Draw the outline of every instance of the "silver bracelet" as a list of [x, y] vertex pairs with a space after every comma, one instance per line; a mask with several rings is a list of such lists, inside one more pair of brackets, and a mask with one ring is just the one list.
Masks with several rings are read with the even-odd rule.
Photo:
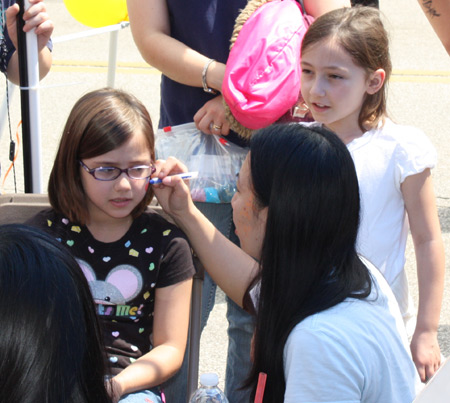
[[206, 63], [203, 69], [202, 74], [202, 78], [203, 90], [208, 93], [212, 94], [216, 94], [218, 93], [215, 89], [208, 87], [206, 79], [207, 71], [211, 63], [215, 62], [215, 60], [213, 59], [209, 59]]

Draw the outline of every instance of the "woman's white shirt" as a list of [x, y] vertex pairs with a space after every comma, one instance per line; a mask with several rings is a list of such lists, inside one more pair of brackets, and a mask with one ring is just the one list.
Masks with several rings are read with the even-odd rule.
[[286, 386], [284, 401], [288, 403], [309, 402], [375, 402], [411, 403], [421, 386], [410, 352], [405, 330], [398, 305], [385, 279], [368, 261], [363, 259], [374, 279], [372, 293], [367, 299], [359, 300], [350, 298], [329, 309], [306, 318], [294, 328], [289, 336], [284, 349], [284, 367]]

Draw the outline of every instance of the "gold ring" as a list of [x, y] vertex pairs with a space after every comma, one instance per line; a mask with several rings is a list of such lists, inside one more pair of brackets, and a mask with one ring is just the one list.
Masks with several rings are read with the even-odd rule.
[[221, 130], [222, 126], [223, 125], [218, 126], [220, 125], [213, 124], [212, 127], [213, 129], [217, 130]]

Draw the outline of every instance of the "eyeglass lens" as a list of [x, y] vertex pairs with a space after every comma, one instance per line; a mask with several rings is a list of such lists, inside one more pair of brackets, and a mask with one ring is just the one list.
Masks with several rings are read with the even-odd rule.
[[138, 166], [122, 170], [116, 167], [106, 167], [98, 168], [93, 171], [95, 178], [101, 180], [113, 180], [119, 177], [122, 172], [126, 172], [129, 177], [133, 179], [143, 179], [147, 178], [152, 174], [153, 170], [153, 166]]

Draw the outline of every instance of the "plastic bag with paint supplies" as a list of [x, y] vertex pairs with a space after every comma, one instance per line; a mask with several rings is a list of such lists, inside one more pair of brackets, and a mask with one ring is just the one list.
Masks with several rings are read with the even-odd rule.
[[213, 203], [230, 203], [236, 189], [237, 175], [248, 152], [248, 148], [244, 148], [228, 141], [223, 137], [201, 133], [196, 127], [194, 122], [180, 125], [167, 127], [157, 130], [155, 148], [157, 159], [166, 159], [170, 156], [175, 157], [184, 163], [191, 172], [198, 171], [198, 177], [189, 181], [192, 199], [195, 201]]

